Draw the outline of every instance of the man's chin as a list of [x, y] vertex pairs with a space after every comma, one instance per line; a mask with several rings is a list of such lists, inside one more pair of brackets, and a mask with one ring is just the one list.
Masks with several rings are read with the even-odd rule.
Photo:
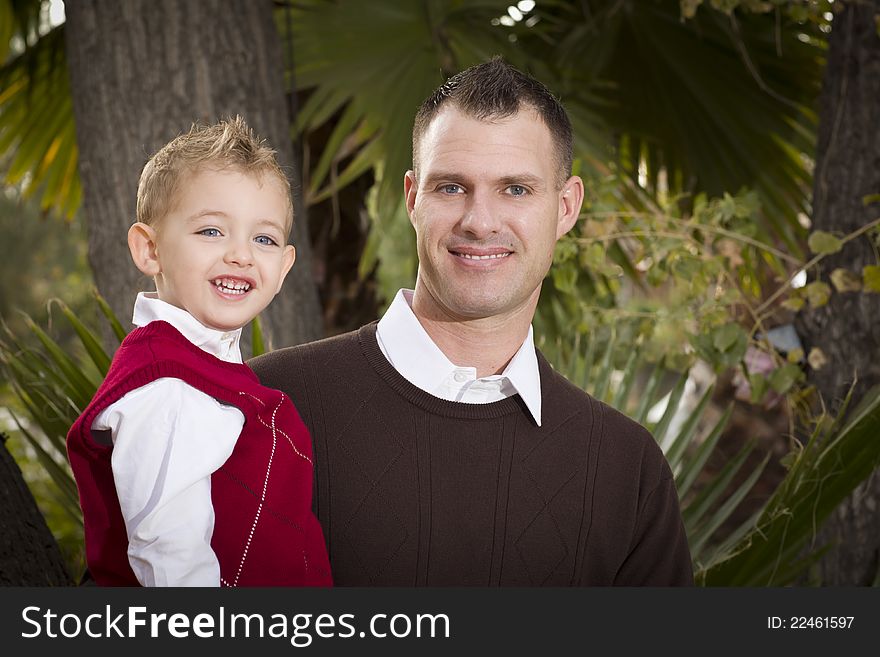
[[449, 300], [448, 308], [452, 311], [454, 315], [466, 320], [474, 320], [483, 319], [496, 316], [505, 313], [508, 305], [495, 294], [488, 293], [486, 294], [470, 294], [465, 297], [459, 297]]

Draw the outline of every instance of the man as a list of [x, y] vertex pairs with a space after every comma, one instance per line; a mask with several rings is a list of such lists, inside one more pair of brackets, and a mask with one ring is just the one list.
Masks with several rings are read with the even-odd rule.
[[576, 223], [584, 195], [582, 179], [571, 175], [572, 140], [570, 123], [561, 105], [543, 85], [497, 59], [456, 75], [427, 99], [416, 115], [413, 136], [413, 168], [404, 178], [406, 206], [416, 234], [420, 266], [414, 291], [401, 290], [382, 319], [349, 334], [270, 353], [251, 362], [263, 384], [284, 390], [293, 400], [313, 436], [316, 480], [315, 507], [327, 540], [335, 585], [444, 586], [691, 585], [691, 562], [671, 472], [657, 444], [643, 427], [592, 398], [557, 374], [534, 347], [531, 322], [556, 241]]

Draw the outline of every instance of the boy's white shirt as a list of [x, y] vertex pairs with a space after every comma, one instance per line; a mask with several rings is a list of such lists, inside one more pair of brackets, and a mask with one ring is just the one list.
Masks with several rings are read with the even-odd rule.
[[[211, 476], [230, 456], [244, 423], [244, 416], [237, 408], [223, 404], [201, 391], [176, 378], [161, 378], [130, 392], [102, 411], [93, 422], [92, 430], [110, 430], [114, 445], [111, 464], [120, 505], [129, 538], [128, 557], [136, 578], [143, 586], [220, 586], [219, 564], [210, 544], [214, 526], [214, 512], [211, 497]], [[132, 322], [139, 327], [160, 319], [168, 322], [193, 344], [226, 362], [242, 363], [239, 344], [241, 329], [224, 332], [205, 327], [187, 312], [158, 299], [155, 293], [140, 293], [136, 299]]]
[[501, 374], [477, 379], [475, 366], [458, 366], [452, 363], [432, 340], [411, 309], [413, 290], [400, 289], [377, 326], [377, 341], [382, 352], [395, 369], [413, 385], [432, 395], [446, 400], [477, 404], [491, 403], [519, 394], [537, 425], [541, 426], [541, 391], [539, 370], [531, 325], [523, 343]]

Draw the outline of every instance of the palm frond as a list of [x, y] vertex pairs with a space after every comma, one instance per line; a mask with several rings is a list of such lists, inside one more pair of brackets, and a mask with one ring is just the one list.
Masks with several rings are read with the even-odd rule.
[[[82, 524], [76, 487], [67, 461], [66, 436], [73, 423], [92, 398], [109, 366], [111, 350], [104, 347], [100, 338], [65, 303], [54, 299], [49, 308], [56, 307], [75, 332], [87, 360], [78, 360], [64, 351], [49, 333], [27, 316], [28, 336], [17, 336], [4, 324], [0, 344], [0, 366], [30, 421], [26, 424], [10, 411], [22, 435], [35, 452], [38, 460], [54, 483], [55, 495], [66, 512]], [[121, 331], [121, 326], [103, 298], [96, 294], [96, 301], [107, 322]]]
[[30, 46], [4, 63], [0, 71], [0, 153], [6, 153], [4, 177], [7, 184], [23, 184], [25, 197], [39, 193], [43, 211], [54, 210], [66, 217], [72, 217], [79, 205], [82, 194], [76, 165], [78, 153], [64, 46], [64, 24], [41, 36]]
[[721, 555], [698, 572], [698, 579], [707, 585], [742, 586], [779, 586], [791, 583], [803, 571], [792, 566], [804, 556], [829, 547], [813, 545], [813, 540], [821, 524], [846, 497], [880, 465], [880, 443], [876, 439], [880, 431], [880, 386], [868, 392], [843, 426], [828, 435], [818, 426], [805, 446], [794, 454], [795, 459], [786, 477], [765, 506], [754, 527], [728, 553]]

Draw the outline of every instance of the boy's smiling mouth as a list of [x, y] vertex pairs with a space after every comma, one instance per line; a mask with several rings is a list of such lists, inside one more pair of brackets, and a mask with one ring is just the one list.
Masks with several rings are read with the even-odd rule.
[[229, 277], [225, 276], [213, 279], [211, 282], [219, 292], [225, 296], [243, 296], [255, 285], [250, 281], [235, 277]]

